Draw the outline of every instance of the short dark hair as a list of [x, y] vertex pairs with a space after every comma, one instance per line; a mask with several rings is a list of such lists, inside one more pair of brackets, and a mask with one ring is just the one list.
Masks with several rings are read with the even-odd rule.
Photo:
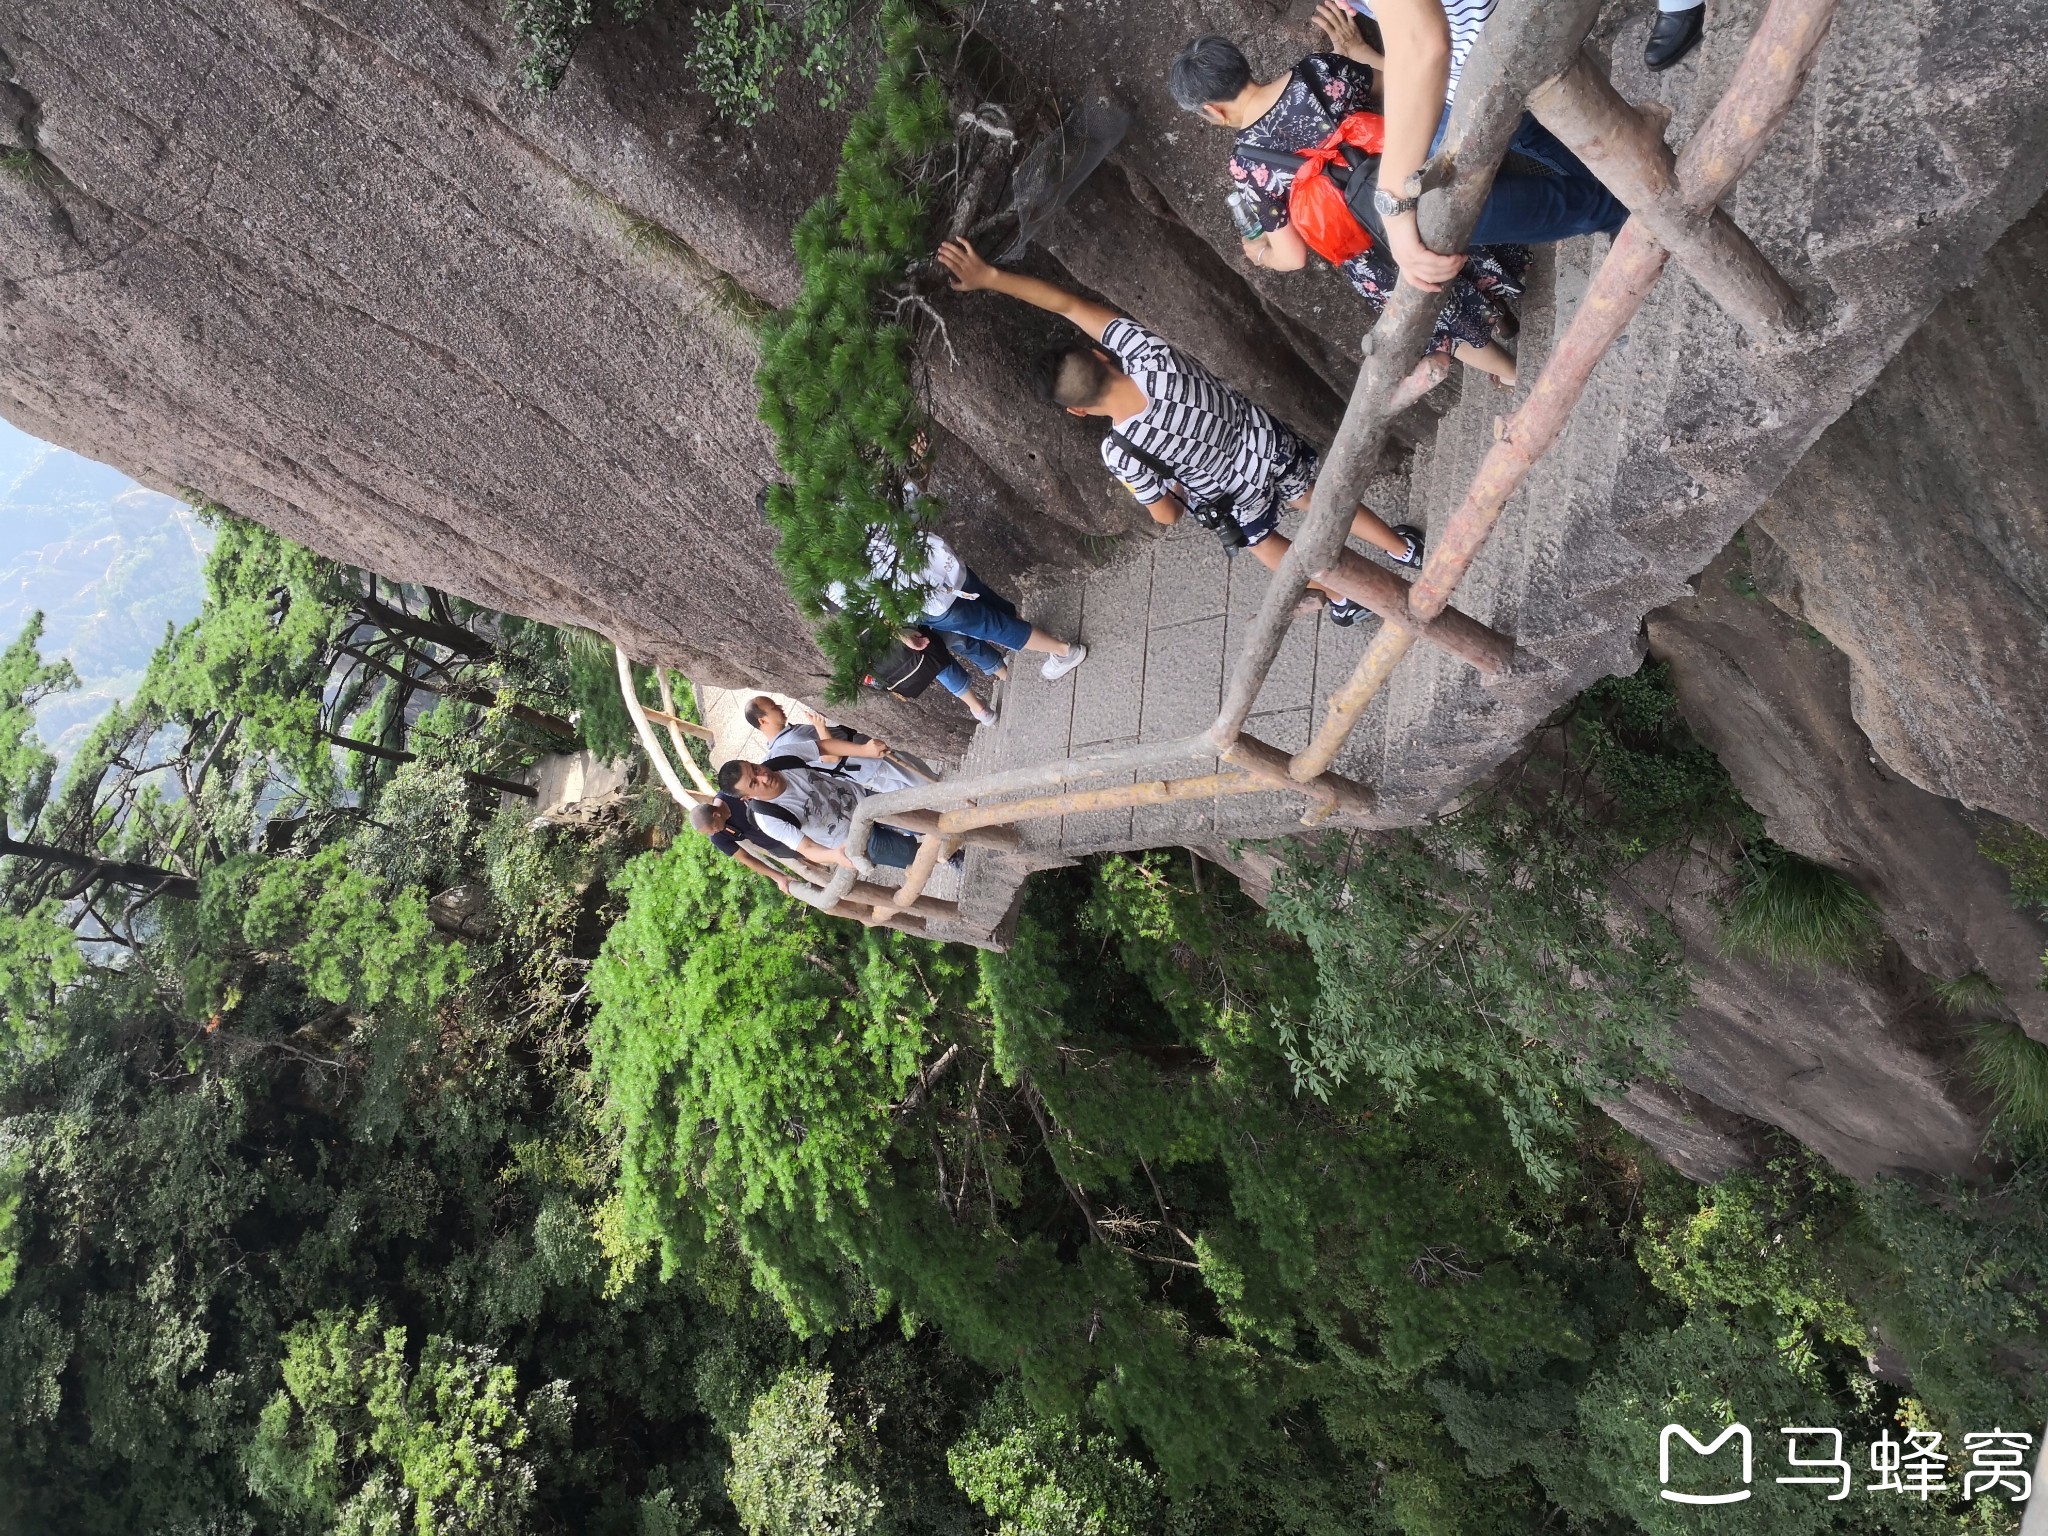
[[1252, 73], [1246, 57], [1236, 44], [1219, 35], [1209, 34], [1192, 39], [1172, 60], [1167, 75], [1170, 92], [1183, 109], [1198, 112], [1204, 105], [1234, 101], [1252, 82]]
[[758, 729], [765, 712], [772, 709], [780, 712], [780, 706], [770, 697], [762, 695], [751, 698], [742, 712], [749, 727]]
[[1099, 403], [1120, 371], [1105, 361], [1095, 350], [1084, 348], [1067, 348], [1048, 351], [1038, 359], [1035, 370], [1040, 397], [1061, 408], [1093, 406]]
[[752, 766], [736, 758], [727, 761], [719, 767], [716, 777], [720, 789], [728, 793], [737, 793], [742, 773], [746, 767]]

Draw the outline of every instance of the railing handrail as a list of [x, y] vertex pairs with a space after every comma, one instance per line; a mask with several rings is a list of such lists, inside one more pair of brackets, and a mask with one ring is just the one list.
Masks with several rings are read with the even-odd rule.
[[[1730, 314], [1767, 342], [1793, 337], [1799, 298], [1718, 206], [1787, 114], [1829, 28], [1838, 0], [1772, 0], [1726, 93], [1675, 161], [1663, 144], [1660, 122], [1632, 109], [1582, 52], [1601, 0], [1503, 0], [1471, 51], [1443, 142], [1405, 192], [1422, 196], [1418, 214], [1426, 243], [1439, 251], [1465, 248], [1526, 105], [1538, 99], [1551, 126], [1624, 198], [1633, 212], [1530, 395], [1506, 425], [1417, 579], [1392, 605], [1373, 602], [1385, 621], [1347, 681], [1332, 695], [1325, 724], [1292, 760], [1243, 733], [1310, 580], [1342, 581], [1348, 530], [1434, 327], [1441, 300], [1403, 280], [1365, 340], [1363, 364], [1322, 467], [1306, 518], [1272, 578], [1233, 665], [1218, 715], [1205, 732], [869, 797], [856, 808], [845, 847], [854, 867], [837, 870], [824, 887], [792, 886], [792, 894], [831, 911], [854, 885], [874, 822], [908, 810], [960, 809], [992, 796], [1192, 763], [1219, 771], [1191, 790], [1286, 787], [1313, 797], [1310, 816], [1363, 806], [1370, 792], [1328, 771], [1365, 709], [1401, 660], [1443, 614], [1510, 497], [1563, 431], [1589, 379], [1674, 255]], [[1501, 638], [1466, 618], [1471, 644], [1450, 647], [1491, 672], [1501, 670]], [[1162, 798], [1164, 779], [1126, 787], [1130, 804]], [[1052, 814], [1065, 802], [1044, 796], [1023, 814]]]
[[[845, 847], [854, 867], [836, 870], [824, 888], [792, 885], [792, 894], [827, 909], [837, 905], [864, 866], [869, 829], [893, 811], [936, 808], [943, 799], [956, 808], [999, 793], [1167, 766], [1191, 758], [1223, 759], [1240, 737], [1308, 583], [1335, 564], [1401, 399], [1401, 386], [1424, 355], [1442, 299], [1403, 281], [1365, 341], [1365, 359], [1338, 432], [1326, 454], [1307, 518], [1271, 581], [1232, 671], [1229, 692], [1212, 727], [1195, 737], [1068, 758], [1062, 762], [868, 797], [855, 809]], [[1599, 0], [1503, 0], [1469, 55], [1443, 143], [1421, 174], [1423, 200], [1419, 214], [1437, 249], [1462, 249], [1468, 242], [1531, 90], [1570, 65], [1599, 12]]]

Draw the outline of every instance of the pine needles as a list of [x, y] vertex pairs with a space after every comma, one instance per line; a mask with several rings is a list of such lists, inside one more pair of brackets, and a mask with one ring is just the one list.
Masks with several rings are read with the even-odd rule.
[[[915, 620], [920, 598], [871, 576], [868, 543], [878, 536], [915, 570], [918, 538], [936, 515], [936, 504], [906, 487], [925, 422], [915, 389], [913, 333], [882, 313], [887, 290], [929, 244], [929, 191], [920, 174], [926, 157], [950, 140], [952, 129], [946, 93], [924, 61], [940, 54], [934, 35], [903, 0], [889, 0], [881, 16], [886, 51], [873, 96], [849, 126], [835, 189], [807, 210], [793, 234], [804, 283], [795, 305], [766, 324], [756, 385], [787, 483], [772, 488], [763, 509], [781, 536], [776, 559], [801, 609], [823, 620], [818, 640], [834, 667], [827, 697], [849, 700], [887, 632]], [[822, 593], [834, 581], [848, 589], [845, 611], [828, 612]]]
[[1875, 903], [1841, 873], [1765, 840], [1747, 849], [1737, 875], [1737, 887], [1724, 915], [1723, 949], [1754, 954], [1776, 967], [1801, 962], [1812, 966], [1851, 965], [1871, 957], [1880, 939], [1879, 910]]

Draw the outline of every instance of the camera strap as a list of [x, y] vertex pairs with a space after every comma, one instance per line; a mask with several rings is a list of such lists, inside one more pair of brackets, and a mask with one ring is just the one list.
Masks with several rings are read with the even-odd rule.
[[[1111, 428], [1107, 434], [1109, 438], [1143, 466], [1166, 482], [1180, 485], [1185, 491], [1186, 483], [1181, 473], [1115, 428]], [[1218, 511], [1227, 516], [1236, 498], [1227, 496], [1217, 502], [1205, 504], [1201, 507], [1189, 506], [1190, 512], [1212, 517]]]

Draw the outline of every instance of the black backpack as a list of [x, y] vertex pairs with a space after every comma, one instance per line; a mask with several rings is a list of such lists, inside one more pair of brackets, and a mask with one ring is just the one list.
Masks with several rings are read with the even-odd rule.
[[869, 684], [904, 700], [913, 700], [921, 696], [926, 690], [955, 659], [944, 641], [931, 631], [921, 628], [917, 631], [929, 641], [922, 650], [913, 649], [898, 639], [878, 661], [864, 680]]

